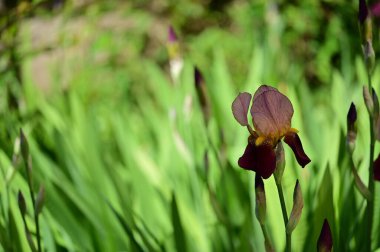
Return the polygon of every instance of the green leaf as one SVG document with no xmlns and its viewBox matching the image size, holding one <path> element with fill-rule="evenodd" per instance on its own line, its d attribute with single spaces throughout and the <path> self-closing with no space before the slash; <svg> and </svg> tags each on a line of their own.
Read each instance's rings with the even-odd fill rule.
<svg viewBox="0 0 380 252">
<path fill-rule="evenodd" d="M 176 250 L 179 252 L 186 252 L 187 250 L 186 239 L 184 230 L 181 222 L 181 218 L 176 199 L 174 192 L 172 195 L 171 208 L 172 223 L 173 227 L 175 243 Z"/>
</svg>

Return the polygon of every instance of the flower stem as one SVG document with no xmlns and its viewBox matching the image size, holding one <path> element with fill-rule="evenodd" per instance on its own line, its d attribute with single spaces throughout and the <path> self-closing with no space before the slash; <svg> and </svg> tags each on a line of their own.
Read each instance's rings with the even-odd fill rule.
<svg viewBox="0 0 380 252">
<path fill-rule="evenodd" d="M 286 232 L 286 228 L 288 221 L 288 216 L 285 203 L 284 196 L 281 183 L 276 183 L 277 188 L 280 201 L 282 212 L 283 217 L 284 221 L 286 238 L 286 252 L 291 252 L 291 234 L 289 234 Z"/>
<path fill-rule="evenodd" d="M 374 186 L 374 179 L 373 168 L 374 154 L 375 140 L 374 131 L 373 118 L 371 114 L 369 114 L 370 132 L 370 149 L 369 170 L 369 177 L 368 188 L 372 196 L 372 200 L 367 200 L 366 216 L 367 220 L 369 233 L 367 242 L 366 243 L 367 249 L 364 251 L 371 251 L 371 238 L 373 222 L 374 206 L 375 193 Z M 372 90 L 371 75 L 369 70 L 367 70 L 368 84 L 370 92 L 371 90 L 371 96 L 372 94 Z"/>
<path fill-rule="evenodd" d="M 34 214 L 34 218 L 36 229 L 37 248 L 37 251 L 40 252 L 42 251 L 41 246 L 41 238 L 40 231 L 38 214 L 36 211 L 36 202 L 35 198 L 34 193 L 31 176 L 30 169 L 28 166 L 31 164 L 24 160 L 25 165 L 28 184 L 29 190 L 33 208 Z"/>
</svg>

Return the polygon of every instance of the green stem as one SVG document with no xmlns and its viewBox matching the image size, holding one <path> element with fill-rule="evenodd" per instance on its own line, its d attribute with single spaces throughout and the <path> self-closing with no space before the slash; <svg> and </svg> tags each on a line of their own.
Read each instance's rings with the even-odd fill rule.
<svg viewBox="0 0 380 252">
<path fill-rule="evenodd" d="M 287 212 L 286 207 L 284 196 L 281 183 L 276 183 L 277 188 L 280 200 L 281 208 L 284 221 L 286 238 L 286 252 L 291 252 L 291 234 L 289 234 L 286 232 L 286 228 L 288 221 L 288 216 Z"/>
<path fill-rule="evenodd" d="M 37 248 L 37 251 L 39 252 L 43 251 L 41 249 L 41 240 L 40 231 L 38 214 L 36 211 L 36 204 L 33 187 L 31 177 L 29 166 L 31 164 L 26 160 L 24 160 L 25 166 L 26 166 L 26 170 L 28 185 L 31 199 L 34 213 L 34 218 L 36 229 Z"/>
<path fill-rule="evenodd" d="M 375 140 L 373 122 L 373 118 L 371 114 L 369 114 L 370 132 L 370 156 L 369 163 L 369 177 L 368 188 L 372 196 L 372 200 L 367 200 L 367 204 L 366 215 L 368 223 L 368 229 L 366 230 L 369 230 L 368 240 L 366 243 L 367 248 L 366 251 L 371 251 L 371 242 L 373 221 L 374 207 L 375 190 L 374 189 L 374 179 L 373 168 L 374 154 Z M 372 90 L 371 75 L 369 70 L 367 71 L 368 83 L 369 89 L 372 96 Z"/>
</svg>

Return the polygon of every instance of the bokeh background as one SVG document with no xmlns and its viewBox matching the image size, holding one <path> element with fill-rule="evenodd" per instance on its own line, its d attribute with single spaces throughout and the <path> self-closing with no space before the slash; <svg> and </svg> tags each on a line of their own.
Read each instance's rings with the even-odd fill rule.
<svg viewBox="0 0 380 252">
<path fill-rule="evenodd" d="M 312 161 L 305 169 L 299 167 L 289 147 L 285 145 L 286 165 L 283 184 L 287 207 L 290 212 L 295 181 L 299 179 L 304 199 L 303 214 L 293 236 L 293 251 L 314 251 L 324 218 L 328 219 L 332 230 L 335 251 L 353 251 L 367 232 L 361 221 L 366 202 L 355 188 L 345 144 L 347 110 L 353 101 L 358 109 L 358 134 L 354 160 L 363 181 L 368 182 L 369 127 L 367 113 L 362 97 L 362 87 L 367 81 L 357 22 L 357 1 L 279 1 L 219 0 L 37 1 L 2 1 L 0 5 L 0 214 L 0 239 L 2 251 L 29 251 L 17 202 L 18 189 L 28 196 L 26 177 L 19 150 L 19 128 L 23 129 L 28 140 L 33 164 L 33 181 L 36 192 L 41 183 L 46 189 L 45 205 L 41 217 L 42 245 L 48 251 L 264 251 L 264 240 L 255 212 L 254 173 L 238 168 L 237 161 L 245 148 L 248 132 L 233 119 L 230 105 L 238 93 L 244 91 L 252 93 L 262 84 L 272 85 L 288 96 L 295 109 L 292 126 L 298 129 L 306 152 Z M 267 227 L 276 251 L 282 251 L 285 245 L 284 225 L 274 180 L 271 176 L 265 183 L 267 202 Z M 171 25 L 176 33 L 178 46 L 174 59 L 169 53 L 168 29 Z M 373 249 L 380 248 L 380 214 L 374 216 Z M 373 76 L 374 89 L 379 92 L 380 71 L 377 65 Z M 171 72 L 172 61 L 183 63 L 180 72 L 175 77 Z M 380 186 L 376 183 L 375 213 L 380 211 Z M 374 27 L 374 49 L 379 52 L 377 18 Z M 205 80 L 197 87 L 194 76 L 196 66 Z M 34 230 L 33 217 L 28 216 L 29 227 Z M 31 202 L 27 199 L 27 207 L 31 210 Z"/>
</svg>

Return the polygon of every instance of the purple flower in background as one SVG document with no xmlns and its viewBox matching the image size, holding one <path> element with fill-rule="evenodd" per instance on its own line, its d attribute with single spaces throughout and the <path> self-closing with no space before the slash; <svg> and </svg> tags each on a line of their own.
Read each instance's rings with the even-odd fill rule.
<svg viewBox="0 0 380 252">
<path fill-rule="evenodd" d="M 239 166 L 245 169 L 255 171 L 265 179 L 269 178 L 275 170 L 276 166 L 276 159 L 275 148 L 279 142 L 283 137 L 285 142 L 291 147 L 299 164 L 304 167 L 311 161 L 304 151 L 297 130 L 291 127 L 291 119 L 293 115 L 293 108 L 290 100 L 276 89 L 262 84 L 256 92 L 253 97 L 248 93 L 241 93 L 237 96 L 232 105 L 232 111 L 235 118 L 242 126 L 247 126 L 251 134 L 248 139 L 248 144 L 243 155 L 240 158 L 238 162 Z M 250 111 L 255 131 L 251 129 L 248 123 L 247 114 L 252 99 L 252 105 Z"/>
<path fill-rule="evenodd" d="M 175 85 L 177 82 L 183 67 L 183 61 L 180 50 L 180 46 L 177 35 L 173 27 L 169 25 L 168 29 L 167 42 L 167 48 L 169 57 L 170 71 L 171 76 Z"/>
<path fill-rule="evenodd" d="M 380 15 L 380 2 L 376 2 L 375 4 L 371 6 L 371 13 L 374 15 L 372 16 L 379 17 Z"/>
<path fill-rule="evenodd" d="M 169 26 L 168 31 L 168 41 L 172 43 L 177 41 L 177 39 L 178 41 L 177 36 L 172 26 Z"/>
</svg>

